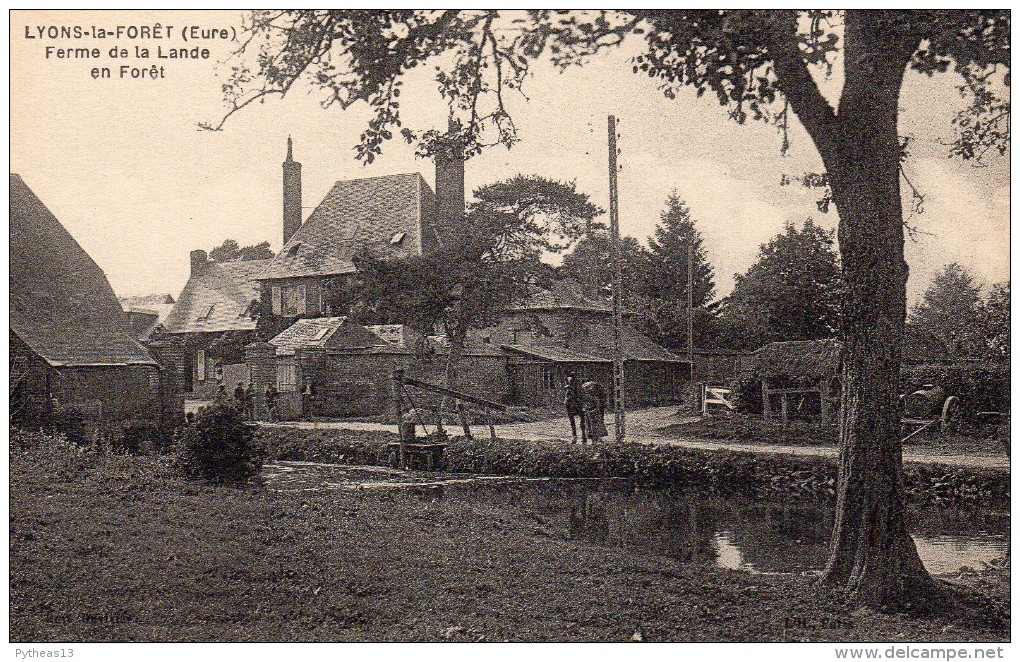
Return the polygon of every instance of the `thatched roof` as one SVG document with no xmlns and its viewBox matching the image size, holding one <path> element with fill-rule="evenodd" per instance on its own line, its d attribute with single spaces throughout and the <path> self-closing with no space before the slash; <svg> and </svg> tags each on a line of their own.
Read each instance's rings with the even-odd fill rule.
<svg viewBox="0 0 1020 662">
<path fill-rule="evenodd" d="M 760 377 L 772 379 L 781 378 L 796 378 L 819 379 L 831 377 L 838 374 L 841 349 L 841 344 L 833 340 L 813 340 L 809 341 L 795 341 L 773 342 L 757 350 L 753 355 L 757 373 Z"/>
</svg>

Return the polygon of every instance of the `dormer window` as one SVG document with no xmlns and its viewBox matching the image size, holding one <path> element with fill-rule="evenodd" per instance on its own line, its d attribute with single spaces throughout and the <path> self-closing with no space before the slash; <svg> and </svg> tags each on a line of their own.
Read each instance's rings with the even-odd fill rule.
<svg viewBox="0 0 1020 662">
<path fill-rule="evenodd" d="M 406 236 L 406 232 L 396 232 L 392 237 L 390 241 L 391 245 L 400 245 Z"/>
<path fill-rule="evenodd" d="M 198 322 L 204 322 L 208 320 L 215 306 L 215 304 L 208 306 L 208 307 L 197 319 Z"/>
<path fill-rule="evenodd" d="M 295 257 L 297 254 L 301 246 L 301 242 L 296 242 L 288 251 L 288 257 Z"/>
</svg>

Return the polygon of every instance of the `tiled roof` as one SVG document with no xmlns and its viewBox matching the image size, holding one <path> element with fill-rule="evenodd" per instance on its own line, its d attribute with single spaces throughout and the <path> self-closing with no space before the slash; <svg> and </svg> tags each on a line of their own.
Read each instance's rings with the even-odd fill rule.
<svg viewBox="0 0 1020 662">
<path fill-rule="evenodd" d="M 502 348 L 542 359 L 547 361 L 560 362 L 605 363 L 611 360 L 555 345 L 534 343 L 536 344 L 512 345 L 501 345 Z"/>
<path fill-rule="evenodd" d="M 350 273 L 354 271 L 352 260 L 360 246 L 369 246 L 385 255 L 416 255 L 422 252 L 421 233 L 433 231 L 431 221 L 434 195 L 418 172 L 387 176 L 338 181 L 301 227 L 284 246 L 263 274 L 263 279 Z"/>
<path fill-rule="evenodd" d="M 169 294 L 152 294 L 150 295 L 123 297 L 119 297 L 119 301 L 125 311 L 140 307 L 143 308 L 150 308 L 161 305 L 171 305 L 175 303 L 173 297 Z"/>
<path fill-rule="evenodd" d="M 128 314 L 131 325 L 139 340 L 146 340 L 150 338 L 156 327 L 162 325 L 174 308 L 174 303 L 143 306 L 139 305 L 131 307 L 124 306 L 124 299 L 120 302 Z"/>
<path fill-rule="evenodd" d="M 127 318 L 103 272 L 17 174 L 10 174 L 9 244 L 10 248 L 10 329 L 28 346 L 51 365 L 95 365 L 156 364 L 148 352 L 135 340 Z"/>
<path fill-rule="evenodd" d="M 557 361 L 611 360 L 613 353 L 613 335 L 611 314 L 593 315 L 586 309 L 562 308 L 556 309 L 518 311 L 510 314 L 496 326 L 474 332 L 468 336 L 474 342 L 487 338 L 493 344 Z M 622 347 L 625 360 L 687 363 L 685 358 L 659 345 L 626 322 L 622 325 Z"/>
<path fill-rule="evenodd" d="M 276 354 L 280 356 L 293 355 L 298 348 L 321 347 L 332 349 L 363 349 L 373 347 L 386 346 L 387 343 L 365 327 L 348 322 L 346 317 L 325 317 L 300 319 L 268 342 L 277 347 Z"/>
<path fill-rule="evenodd" d="M 364 327 L 373 333 L 387 343 L 395 346 L 412 348 L 424 338 L 422 334 L 403 324 L 382 324 L 378 325 L 367 325 Z"/>
<path fill-rule="evenodd" d="M 173 333 L 198 332 L 219 332 L 233 330 L 255 330 L 256 324 L 250 313 L 251 303 L 260 299 L 260 285 L 257 278 L 271 260 L 250 260 L 252 261 L 209 262 L 201 267 L 197 273 L 193 272 L 169 315 L 163 325 L 166 332 Z"/>
<path fill-rule="evenodd" d="M 538 289 L 523 304 L 511 308 L 511 310 L 538 310 L 577 309 L 604 312 L 611 312 L 611 307 L 606 301 L 586 294 L 583 286 L 575 281 L 568 279 L 553 282 L 548 289 Z"/>
</svg>

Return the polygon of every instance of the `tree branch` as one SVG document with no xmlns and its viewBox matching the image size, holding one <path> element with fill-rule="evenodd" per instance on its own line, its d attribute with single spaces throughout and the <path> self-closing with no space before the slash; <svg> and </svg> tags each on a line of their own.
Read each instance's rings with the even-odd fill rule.
<svg viewBox="0 0 1020 662">
<path fill-rule="evenodd" d="M 834 126 L 837 121 L 836 114 L 822 94 L 810 73 L 806 62 L 800 52 L 797 30 L 798 14 L 792 10 L 772 12 L 771 29 L 767 31 L 769 35 L 767 47 L 772 56 L 778 85 L 818 149 L 824 162 L 829 163 L 836 155 L 836 146 Z"/>
</svg>

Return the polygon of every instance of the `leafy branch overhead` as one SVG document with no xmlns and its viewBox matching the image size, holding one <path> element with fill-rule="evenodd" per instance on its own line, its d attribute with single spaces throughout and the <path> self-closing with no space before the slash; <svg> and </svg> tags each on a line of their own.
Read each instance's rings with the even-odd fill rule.
<svg viewBox="0 0 1020 662">
<path fill-rule="evenodd" d="M 841 51 L 845 27 L 841 11 L 668 10 L 592 11 L 261 10 L 248 17 L 242 45 L 229 61 L 223 89 L 227 112 L 219 121 L 201 124 L 204 129 L 221 129 L 229 117 L 244 107 L 286 94 L 300 81 L 324 93 L 322 106 L 345 109 L 364 102 L 373 112 L 356 148 L 358 158 L 369 163 L 396 134 L 428 153 L 442 134 L 433 129 L 404 127 L 401 117 L 401 94 L 407 73 L 419 67 L 432 67 L 438 90 L 465 129 L 468 155 L 487 145 L 513 145 L 519 138 L 507 104 L 511 94 L 527 99 L 525 85 L 534 62 L 544 58 L 561 69 L 584 64 L 602 51 L 618 46 L 628 37 L 644 40 L 644 49 L 633 61 L 633 73 L 657 79 L 664 95 L 672 99 L 683 86 L 693 87 L 698 95 L 713 94 L 737 122 L 755 119 L 787 127 L 789 104 L 817 143 L 837 113 L 819 92 L 810 71 L 828 75 Z M 1003 154 L 1009 143 L 1009 100 L 1001 91 L 1009 87 L 1008 11 L 931 11 L 888 12 L 882 29 L 908 49 L 911 68 L 928 75 L 953 70 L 961 77 L 960 91 L 972 104 L 953 121 L 960 132 L 950 151 L 964 158 L 979 158 L 992 148 Z"/>
</svg>

